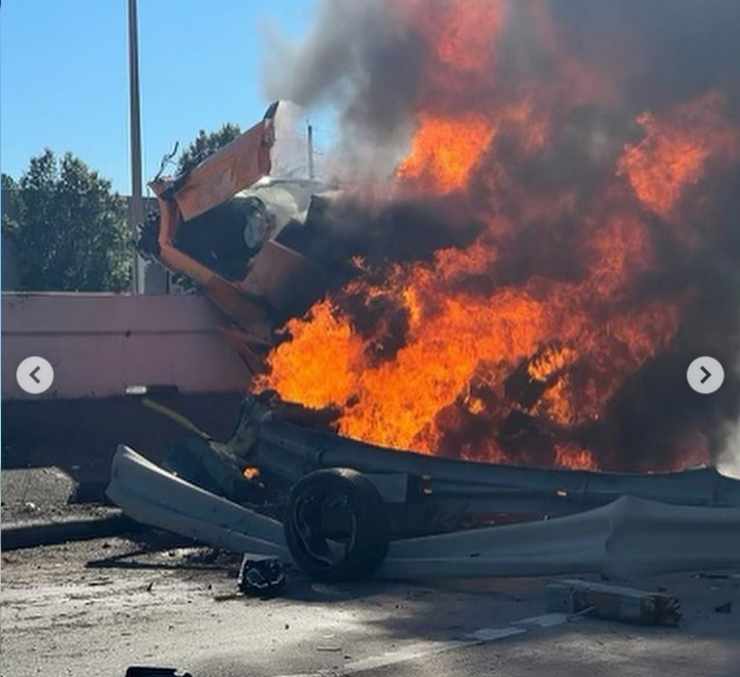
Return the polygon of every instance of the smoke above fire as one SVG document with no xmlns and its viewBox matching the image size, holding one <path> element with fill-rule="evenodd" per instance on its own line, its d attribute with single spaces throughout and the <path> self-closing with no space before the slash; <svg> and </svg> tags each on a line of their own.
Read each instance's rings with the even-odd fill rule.
<svg viewBox="0 0 740 677">
<path fill-rule="evenodd" d="M 479 0 L 355 2 L 324 1 L 310 36 L 300 46 L 273 45 L 266 86 L 269 94 L 309 106 L 331 106 L 339 113 L 342 135 L 338 150 L 356 187 L 328 211 L 326 236 L 315 255 L 341 274 L 305 316 L 288 321 L 285 340 L 268 357 L 270 370 L 256 384 L 309 407 L 338 407 L 340 433 L 387 446 L 478 460 L 610 469 L 661 470 L 706 462 L 722 448 L 728 422 L 737 419 L 740 381 L 733 371 L 715 396 L 698 396 L 686 385 L 685 369 L 694 356 L 708 354 L 730 365 L 740 353 L 740 5 L 733 0 L 614 3 L 573 0 L 530 2 Z M 364 182 L 370 175 L 387 179 L 382 195 Z"/>
</svg>

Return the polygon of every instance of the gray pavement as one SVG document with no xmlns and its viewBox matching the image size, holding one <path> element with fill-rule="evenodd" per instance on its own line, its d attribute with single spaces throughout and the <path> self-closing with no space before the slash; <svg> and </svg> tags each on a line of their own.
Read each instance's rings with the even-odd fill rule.
<svg viewBox="0 0 740 677">
<path fill-rule="evenodd" d="M 281 677 L 285 675 L 437 675 L 441 677 L 464 675 L 599 675 L 603 677 L 655 675 L 736 677 L 740 672 L 740 578 L 707 579 L 680 574 L 638 584 L 653 589 L 659 585 L 680 596 L 686 617 L 680 628 L 649 628 L 585 619 L 570 622 L 563 616 L 545 615 L 542 590 L 546 579 L 500 579 L 322 585 L 295 574 L 284 596 L 267 601 L 234 596 L 236 559 L 206 557 L 208 551 L 163 544 L 140 553 L 141 545 L 121 538 L 23 550 L 2 555 L 2 676 L 71 675 L 82 677 L 122 676 L 130 664 L 169 665 L 189 670 L 195 677 Z M 714 607 L 732 600 L 732 614 L 715 613 Z M 86 568 L 87 561 L 105 559 L 109 567 Z"/>
<path fill-rule="evenodd" d="M 2 516 L 4 522 L 17 522 L 47 518 L 53 518 L 68 511 L 67 504 L 76 487 L 74 480 L 56 466 L 23 469 L 4 469 L 0 472 Z"/>
</svg>

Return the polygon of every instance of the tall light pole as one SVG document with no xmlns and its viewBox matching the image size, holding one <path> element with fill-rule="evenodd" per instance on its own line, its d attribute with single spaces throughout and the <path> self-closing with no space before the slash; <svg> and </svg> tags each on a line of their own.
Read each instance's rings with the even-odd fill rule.
<svg viewBox="0 0 740 677">
<path fill-rule="evenodd" d="M 137 0 L 128 0 L 129 61 L 130 109 L 131 188 L 131 199 L 129 207 L 129 224 L 133 238 L 137 235 L 136 226 L 144 221 L 144 208 L 142 188 L 141 145 L 139 89 L 137 9 Z M 135 251 L 132 280 L 132 293 L 137 294 L 142 293 L 143 277 L 138 253 Z"/>
<path fill-rule="evenodd" d="M 313 128 L 311 124 L 308 124 L 307 129 L 307 151 L 308 155 L 307 159 L 308 167 L 308 177 L 311 181 L 315 178 L 314 167 L 313 133 Z"/>
</svg>

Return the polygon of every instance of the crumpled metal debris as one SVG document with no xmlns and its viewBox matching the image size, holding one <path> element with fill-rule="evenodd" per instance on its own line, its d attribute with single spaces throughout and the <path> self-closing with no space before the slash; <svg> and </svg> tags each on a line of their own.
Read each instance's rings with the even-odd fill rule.
<svg viewBox="0 0 740 677">
<path fill-rule="evenodd" d="M 740 559 L 740 541 L 736 537 L 740 524 L 739 509 L 671 505 L 624 496 L 609 505 L 554 519 L 391 541 L 387 556 L 376 575 L 382 578 L 524 576 L 601 573 L 620 579 L 671 572 L 725 570 L 736 567 Z M 230 551 L 280 558 L 288 563 L 291 559 L 282 523 L 212 494 L 171 475 L 125 446 L 121 446 L 114 458 L 108 496 L 132 518 Z"/>
<path fill-rule="evenodd" d="M 285 570 L 281 561 L 277 558 L 255 559 L 246 554 L 242 560 L 237 581 L 238 589 L 245 594 L 260 596 L 273 596 L 279 594 L 285 586 L 286 582 Z"/>
<path fill-rule="evenodd" d="M 176 668 L 169 668 L 146 666 L 130 666 L 126 672 L 125 677 L 194 677 L 188 672 L 178 672 Z"/>
<path fill-rule="evenodd" d="M 587 581 L 566 579 L 548 584 L 545 588 L 547 611 L 592 616 L 606 620 L 613 620 L 644 625 L 657 625 L 674 626 L 678 624 L 682 616 L 680 601 L 674 596 L 661 592 L 650 592 L 622 586 Z"/>
</svg>

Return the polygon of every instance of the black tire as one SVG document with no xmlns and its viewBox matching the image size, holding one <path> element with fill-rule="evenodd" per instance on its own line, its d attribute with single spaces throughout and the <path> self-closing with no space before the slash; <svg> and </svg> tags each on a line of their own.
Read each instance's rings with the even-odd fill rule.
<svg viewBox="0 0 740 677">
<path fill-rule="evenodd" d="M 313 472 L 305 476 L 291 488 L 284 523 L 286 541 L 295 563 L 312 578 L 324 581 L 343 581 L 364 578 L 373 574 L 386 556 L 389 542 L 389 530 L 386 508 L 376 486 L 360 473 L 350 469 L 332 468 Z"/>
</svg>

